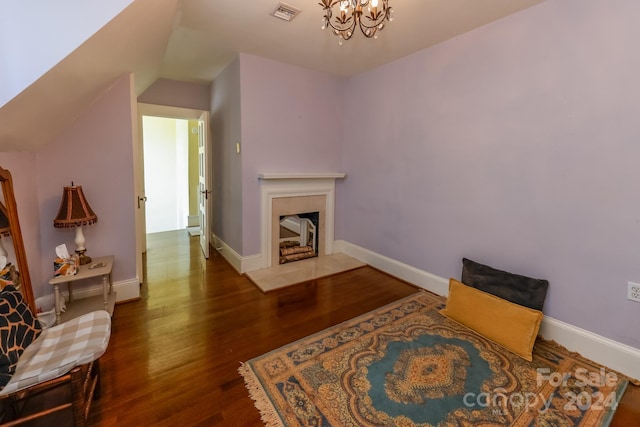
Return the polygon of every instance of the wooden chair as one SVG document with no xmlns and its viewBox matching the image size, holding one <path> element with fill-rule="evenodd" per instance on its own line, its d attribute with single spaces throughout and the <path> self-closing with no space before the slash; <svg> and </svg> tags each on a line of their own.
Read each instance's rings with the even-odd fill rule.
<svg viewBox="0 0 640 427">
<path fill-rule="evenodd" d="M 95 311 L 42 331 L 39 337 L 26 348 L 18 360 L 15 372 L 8 383 L 0 392 L 0 403 L 5 407 L 1 426 L 12 426 L 21 424 L 71 408 L 74 426 L 85 426 L 92 399 L 99 396 L 99 358 L 106 350 L 110 336 L 111 322 L 109 314 L 105 311 Z M 59 404 L 34 411 L 30 407 L 29 402 L 49 391 L 67 386 L 68 401 Z"/>
</svg>

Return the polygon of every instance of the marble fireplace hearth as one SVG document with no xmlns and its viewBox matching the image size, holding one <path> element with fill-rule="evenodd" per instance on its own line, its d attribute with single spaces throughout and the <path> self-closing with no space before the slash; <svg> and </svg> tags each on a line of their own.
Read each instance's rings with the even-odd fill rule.
<svg viewBox="0 0 640 427">
<path fill-rule="evenodd" d="M 280 265 L 264 269 L 257 270 L 246 273 L 247 277 L 259 288 L 265 293 L 271 291 L 337 274 L 365 266 L 366 264 L 356 259 L 341 253 L 322 256 Z"/>
</svg>

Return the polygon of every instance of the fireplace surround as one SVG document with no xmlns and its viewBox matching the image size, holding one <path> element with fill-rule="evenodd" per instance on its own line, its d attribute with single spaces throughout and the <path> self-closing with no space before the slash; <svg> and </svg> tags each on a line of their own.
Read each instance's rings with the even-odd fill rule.
<svg viewBox="0 0 640 427">
<path fill-rule="evenodd" d="M 279 263 L 279 244 L 280 216 L 295 215 L 302 212 L 318 212 L 319 216 L 318 225 L 318 244 L 317 253 L 319 258 L 333 253 L 334 229 L 335 180 L 345 178 L 345 173 L 264 173 L 259 175 L 261 194 L 261 246 L 262 268 L 276 267 Z"/>
</svg>

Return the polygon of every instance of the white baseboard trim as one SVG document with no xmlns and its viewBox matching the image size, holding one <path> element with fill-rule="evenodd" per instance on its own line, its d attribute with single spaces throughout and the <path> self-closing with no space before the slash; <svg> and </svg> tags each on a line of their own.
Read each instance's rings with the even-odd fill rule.
<svg viewBox="0 0 640 427">
<path fill-rule="evenodd" d="M 448 296 L 448 280 L 398 261 L 345 241 L 340 240 L 334 242 L 334 251 L 343 253 L 368 264 L 373 267 L 391 275 L 439 295 Z"/>
<path fill-rule="evenodd" d="M 128 301 L 138 299 L 140 298 L 140 284 L 137 278 L 126 280 L 113 283 L 113 291 L 116 292 L 116 302 Z M 98 296 L 103 294 L 103 288 L 101 284 L 99 285 L 94 285 L 87 287 L 79 288 L 75 285 L 72 289 L 74 299 L 80 299 L 89 297 Z M 60 293 L 68 302 L 68 294 L 66 285 L 60 285 Z"/>
<path fill-rule="evenodd" d="M 540 334 L 543 338 L 555 341 L 565 347 L 609 368 L 635 379 L 640 379 L 640 349 L 623 344 L 545 315 L 540 328 Z M 345 241 L 341 240 L 334 242 L 334 251 L 344 253 L 370 265 L 384 272 L 422 288 L 443 296 L 448 295 L 448 279 L 424 271 Z"/>
<path fill-rule="evenodd" d="M 257 270 L 264 268 L 263 265 L 263 257 L 260 255 L 251 255 L 253 256 L 242 257 L 241 262 L 241 268 L 240 273 L 244 273 Z"/>
<path fill-rule="evenodd" d="M 215 242 L 213 245 L 218 251 L 231 265 L 238 273 L 243 274 L 249 271 L 257 270 L 262 268 L 262 255 L 255 255 L 244 257 L 240 255 L 224 241 L 214 236 L 211 242 Z"/>
<path fill-rule="evenodd" d="M 585 357 L 639 381 L 640 379 L 640 349 L 629 346 L 545 315 L 540 328 L 540 335 L 546 339 L 553 340 L 571 350 L 579 353 Z"/>
<path fill-rule="evenodd" d="M 190 227 L 199 226 L 199 222 L 200 220 L 199 215 L 189 215 L 187 218 L 187 226 Z"/>
<path fill-rule="evenodd" d="M 235 270 L 241 273 L 241 256 L 227 244 L 222 240 L 216 237 L 211 241 L 216 243 L 212 244 L 216 250 L 228 261 Z"/>
<path fill-rule="evenodd" d="M 219 241 L 216 235 L 212 232 L 210 232 L 210 245 L 216 250 L 220 250 Z"/>
</svg>

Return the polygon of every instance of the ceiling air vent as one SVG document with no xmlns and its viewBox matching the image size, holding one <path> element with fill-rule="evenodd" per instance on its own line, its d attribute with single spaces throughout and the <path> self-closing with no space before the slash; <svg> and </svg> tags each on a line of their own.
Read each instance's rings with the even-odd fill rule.
<svg viewBox="0 0 640 427">
<path fill-rule="evenodd" d="M 282 19 L 286 21 L 290 21 L 302 11 L 290 5 L 284 3 L 280 3 L 273 12 L 272 15 L 278 18 Z"/>
</svg>

